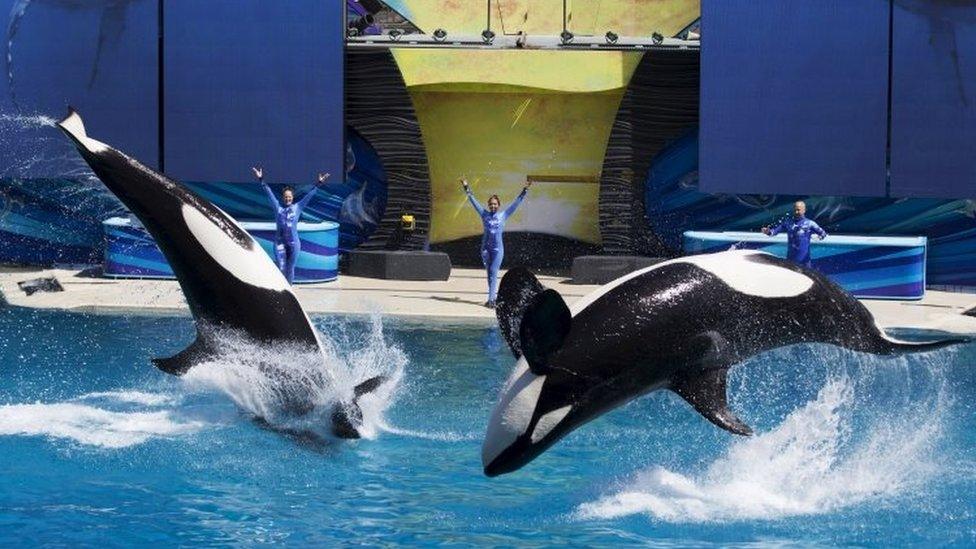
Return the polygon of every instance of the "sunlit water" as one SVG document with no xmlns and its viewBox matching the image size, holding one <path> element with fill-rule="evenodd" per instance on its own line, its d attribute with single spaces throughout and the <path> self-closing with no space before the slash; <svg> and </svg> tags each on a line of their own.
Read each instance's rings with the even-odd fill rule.
<svg viewBox="0 0 976 549">
<path fill-rule="evenodd" d="M 0 320 L 0 546 L 54 541 L 65 545 L 155 543 L 260 544 L 402 543 L 720 545 L 798 541 L 804 544 L 915 545 L 976 543 L 976 378 L 976 345 L 908 357 L 878 358 L 820 346 L 797 346 L 764 355 L 734 369 L 730 384 L 732 407 L 758 432 L 753 438 L 739 438 L 713 427 L 672 394 L 658 391 L 579 429 L 519 472 L 490 480 L 481 474 L 480 445 L 488 413 L 513 361 L 496 329 L 435 323 L 419 324 L 362 319 L 318 319 L 328 364 L 293 353 L 237 346 L 222 360 L 198 367 L 181 380 L 155 371 L 148 359 L 177 352 L 194 337 L 190 319 L 99 316 L 3 309 Z M 310 394 L 322 410 L 348 395 L 356 381 L 381 373 L 394 379 L 363 403 L 367 438 L 357 441 L 310 440 L 280 433 L 280 429 L 322 427 L 323 414 L 297 419 L 281 411 L 279 378 L 245 366 L 278 356 L 311 387 Z"/>
</svg>

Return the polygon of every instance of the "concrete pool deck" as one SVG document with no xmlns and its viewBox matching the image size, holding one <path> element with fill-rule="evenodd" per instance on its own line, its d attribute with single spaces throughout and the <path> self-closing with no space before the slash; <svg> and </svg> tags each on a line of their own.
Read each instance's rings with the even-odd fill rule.
<svg viewBox="0 0 976 549">
<path fill-rule="evenodd" d="M 486 285 L 484 272 L 479 269 L 454 269 L 449 281 L 421 282 L 372 279 L 341 275 L 336 282 L 299 285 L 295 291 L 309 314 L 379 314 L 407 319 L 440 318 L 489 324 L 494 323 L 494 311 L 484 308 Z M 104 313 L 184 315 L 188 312 L 181 290 L 175 281 L 163 280 L 108 279 L 89 276 L 78 270 L 0 267 L 0 291 L 10 305 L 32 308 Z M 976 307 L 976 293 L 945 292 L 929 290 L 922 301 L 898 301 L 862 300 L 884 329 L 937 330 L 957 334 L 976 335 L 976 318 L 961 314 Z M 566 277 L 540 275 L 540 280 L 545 286 L 555 289 L 571 304 L 599 286 L 569 284 Z M 55 276 L 66 291 L 50 293 L 39 292 L 29 296 L 17 286 L 18 282 L 35 278 Z"/>
</svg>

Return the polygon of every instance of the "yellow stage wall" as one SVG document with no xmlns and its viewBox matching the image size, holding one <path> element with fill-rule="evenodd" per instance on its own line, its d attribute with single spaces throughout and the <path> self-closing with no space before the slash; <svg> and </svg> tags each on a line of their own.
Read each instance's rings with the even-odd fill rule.
<svg viewBox="0 0 976 549">
<path fill-rule="evenodd" d="M 621 99 L 643 53 L 630 51 L 590 51 L 400 48 L 392 50 L 414 105 L 428 157 L 432 192 L 430 242 L 436 244 L 482 234 L 481 224 L 461 192 L 458 177 L 467 177 L 477 198 L 483 203 L 494 193 L 507 205 L 531 176 L 538 181 L 516 215 L 509 222 L 507 230 L 552 234 L 599 245 L 599 181 L 607 142 Z M 674 34 L 698 18 L 698 0 L 573 0 L 568 8 L 573 28 L 601 34 L 611 28 L 620 35 Z M 484 29 L 486 2 L 461 0 L 402 0 L 386 2 L 428 33 L 440 27 L 452 34 L 476 35 Z M 562 29 L 562 0 L 492 0 L 494 28 L 510 34 L 522 29 L 531 34 L 558 34 Z"/>
</svg>

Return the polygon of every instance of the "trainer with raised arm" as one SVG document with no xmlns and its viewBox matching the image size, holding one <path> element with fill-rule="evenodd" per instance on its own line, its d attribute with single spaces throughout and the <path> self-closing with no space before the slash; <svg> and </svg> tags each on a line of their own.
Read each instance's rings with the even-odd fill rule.
<svg viewBox="0 0 976 549">
<path fill-rule="evenodd" d="M 490 197 L 487 203 L 487 209 L 483 208 L 470 190 L 467 180 L 462 178 L 460 181 L 469 201 L 482 220 L 484 232 L 481 247 L 481 256 L 488 275 L 488 299 L 484 306 L 490 308 L 495 307 L 498 278 L 498 272 L 502 263 L 504 255 L 503 234 L 506 221 L 516 210 L 524 199 L 531 184 L 531 180 L 527 182 L 520 193 L 506 210 L 500 211 L 501 205 L 499 197 L 494 194 Z"/>
<path fill-rule="evenodd" d="M 280 203 L 263 179 L 263 169 L 259 167 L 252 167 L 253 172 L 261 185 L 275 214 L 276 224 L 276 231 L 275 254 L 277 264 L 289 283 L 293 283 L 297 260 L 301 247 L 297 226 L 303 210 L 313 197 L 321 185 L 330 177 L 330 173 L 319 173 L 316 185 L 298 202 L 294 202 L 294 189 L 287 185 L 282 192 Z"/>
<path fill-rule="evenodd" d="M 807 268 L 811 267 L 810 245 L 812 234 L 816 233 L 822 241 L 828 234 L 815 222 L 805 217 L 806 205 L 804 201 L 797 201 L 794 205 L 793 216 L 785 218 L 775 227 L 763 227 L 762 232 L 767 235 L 772 236 L 785 231 L 788 236 L 788 247 L 787 258 Z"/>
</svg>

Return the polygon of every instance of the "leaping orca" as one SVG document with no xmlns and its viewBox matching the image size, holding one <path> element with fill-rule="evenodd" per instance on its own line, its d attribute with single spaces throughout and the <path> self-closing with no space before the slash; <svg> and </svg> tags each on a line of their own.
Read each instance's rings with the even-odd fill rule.
<svg viewBox="0 0 976 549">
<path fill-rule="evenodd" d="M 602 287 L 568 307 L 556 291 L 544 288 L 528 270 L 516 267 L 505 274 L 500 285 L 496 312 L 501 331 L 518 361 L 490 417 L 481 455 L 486 476 L 493 476 L 518 470 L 579 426 L 639 396 L 658 389 L 672 389 L 712 423 L 735 434 L 748 435 L 753 431 L 728 408 L 726 390 L 728 368 L 764 351 L 792 344 L 820 342 L 874 354 L 929 350 L 960 341 L 952 339 L 917 344 L 892 339 L 879 329 L 869 311 L 858 301 L 821 274 L 767 254 L 747 249 L 674 259 L 627 275 Z"/>
<path fill-rule="evenodd" d="M 285 344 L 322 355 L 322 349 L 317 333 L 286 280 L 257 242 L 229 215 L 177 182 L 153 171 L 136 160 L 106 144 L 89 137 L 79 114 L 69 107 L 69 113 L 58 125 L 74 142 L 81 155 L 101 181 L 140 221 L 156 242 L 175 274 L 197 326 L 197 338 L 189 347 L 172 357 L 154 359 L 153 363 L 163 372 L 180 376 L 196 364 L 219 354 L 218 334 L 228 330 L 241 334 L 260 344 Z M 332 419 L 332 431 L 342 438 L 357 438 L 362 415 L 357 403 L 358 397 L 377 388 L 387 378 L 380 376 L 357 385 L 353 399 L 336 407 Z"/>
</svg>

